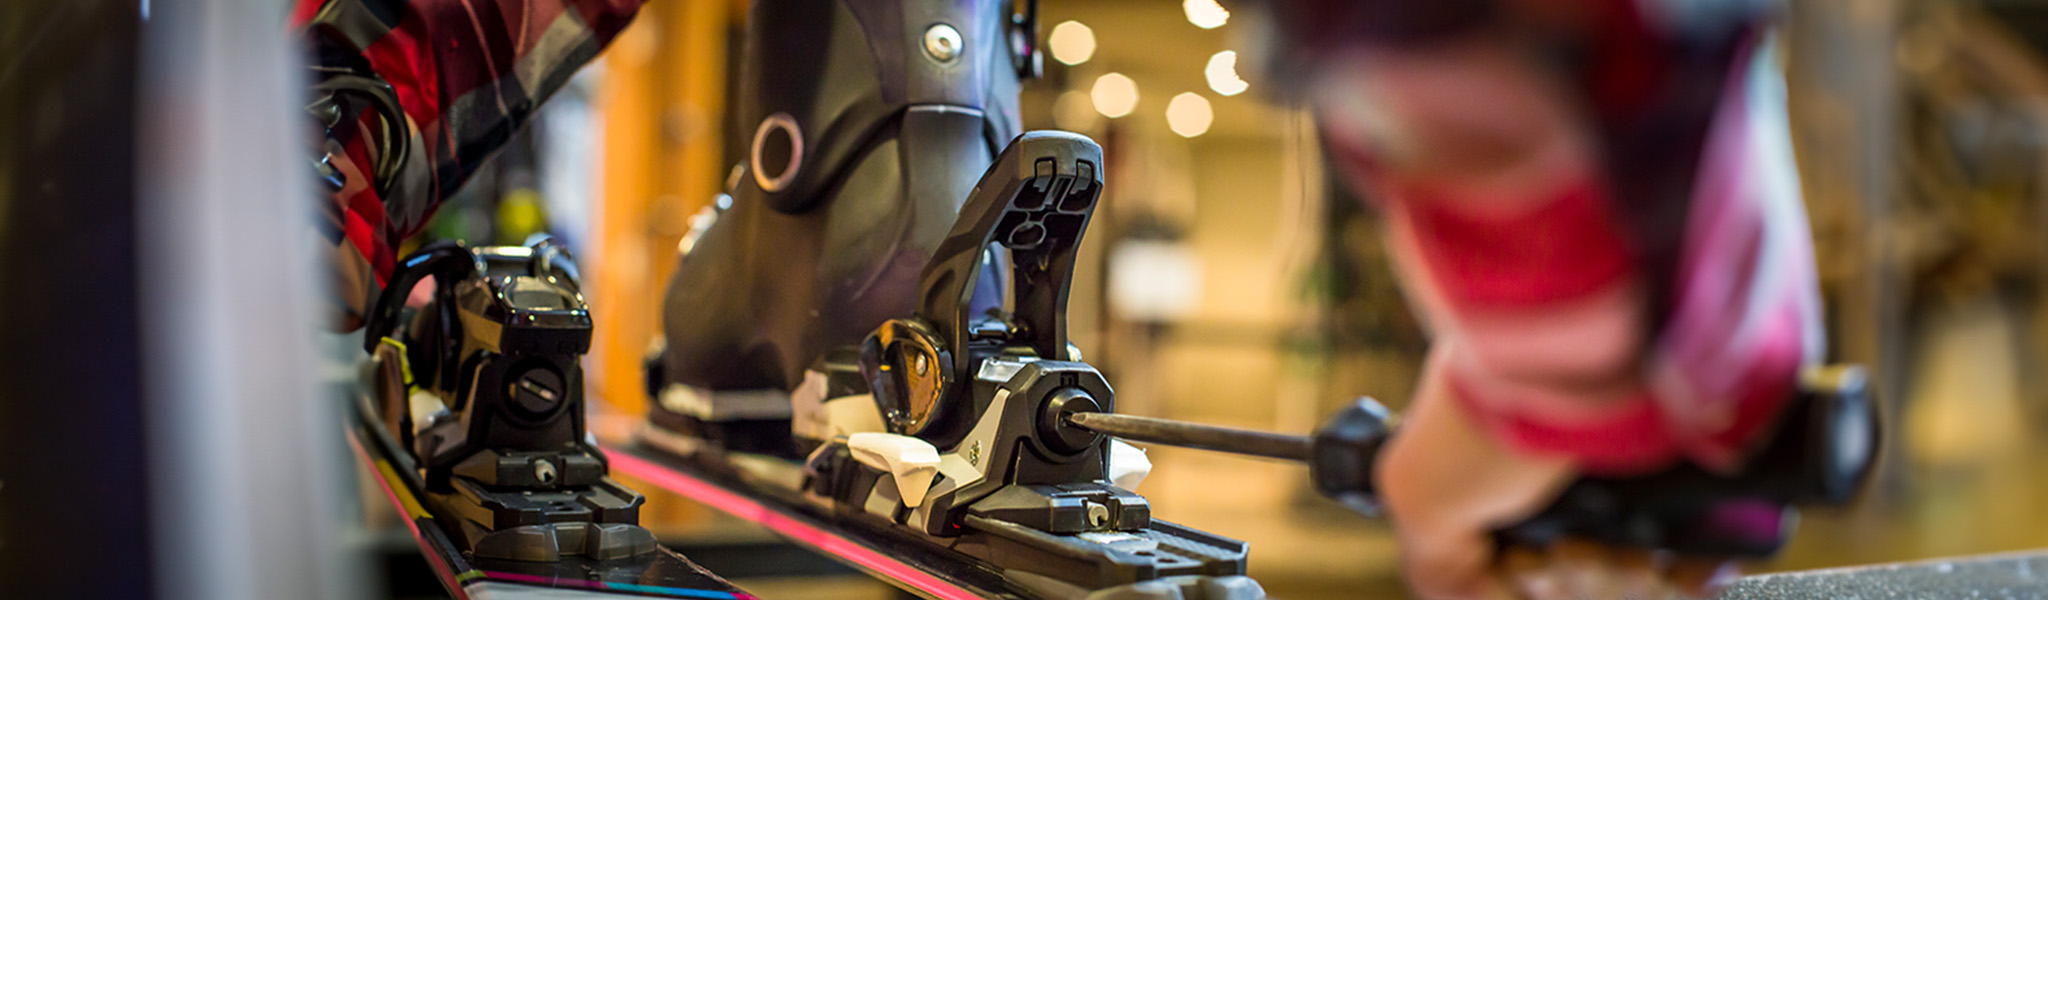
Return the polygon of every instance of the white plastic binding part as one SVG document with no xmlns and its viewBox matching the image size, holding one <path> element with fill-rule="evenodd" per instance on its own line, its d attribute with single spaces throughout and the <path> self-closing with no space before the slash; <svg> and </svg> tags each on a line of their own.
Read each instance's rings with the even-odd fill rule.
<svg viewBox="0 0 2048 1000">
<path fill-rule="evenodd" d="M 853 434 L 846 440 L 854 458 L 866 467 L 890 474 L 904 503 L 912 508 L 920 505 L 938 475 L 941 459 L 935 447 L 922 439 L 900 435 L 870 432 Z"/>
<path fill-rule="evenodd" d="M 858 433 L 885 432 L 887 428 L 878 406 L 871 395 L 860 394 L 827 401 L 828 384 L 825 374 L 809 370 L 800 386 L 789 395 L 792 415 L 792 431 L 799 436 L 825 441 Z"/>
<path fill-rule="evenodd" d="M 1135 492 L 1153 468 L 1147 455 L 1142 449 L 1118 439 L 1110 439 L 1108 461 L 1109 477 L 1112 485 Z"/>
</svg>

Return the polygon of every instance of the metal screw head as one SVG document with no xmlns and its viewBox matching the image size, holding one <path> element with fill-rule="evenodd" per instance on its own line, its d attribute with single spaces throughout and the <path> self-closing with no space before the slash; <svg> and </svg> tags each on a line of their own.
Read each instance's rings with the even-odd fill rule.
<svg viewBox="0 0 2048 1000">
<path fill-rule="evenodd" d="M 941 63 L 950 63 L 959 57 L 964 48 L 964 41 L 958 31 L 950 25 L 942 22 L 931 26 L 924 35 L 924 48 L 932 58 Z"/>
</svg>

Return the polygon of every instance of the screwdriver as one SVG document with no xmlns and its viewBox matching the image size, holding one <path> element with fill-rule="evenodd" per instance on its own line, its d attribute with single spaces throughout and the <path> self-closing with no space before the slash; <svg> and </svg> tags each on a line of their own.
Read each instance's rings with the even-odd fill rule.
<svg viewBox="0 0 2048 1000">
<path fill-rule="evenodd" d="M 1771 440 L 1735 475 L 1712 471 L 1688 463 L 1645 477 L 1585 477 L 1570 485 L 1551 506 L 1526 522 L 1500 528 L 1495 535 L 1503 545 L 1543 548 L 1566 536 L 1619 547 L 1663 549 L 1690 555 L 1751 558 L 1774 556 L 1789 541 L 1799 505 L 1845 506 L 1856 497 L 1876 466 L 1879 426 L 1865 371 L 1856 365 L 1808 369 Z M 1368 517 L 1382 513 L 1372 479 L 1378 455 L 1397 428 L 1398 418 L 1375 400 L 1360 397 L 1310 435 L 1290 435 L 1115 413 L 1062 411 L 1058 420 L 1088 431 L 1133 442 L 1196 449 L 1304 463 L 1318 492 Z"/>
</svg>

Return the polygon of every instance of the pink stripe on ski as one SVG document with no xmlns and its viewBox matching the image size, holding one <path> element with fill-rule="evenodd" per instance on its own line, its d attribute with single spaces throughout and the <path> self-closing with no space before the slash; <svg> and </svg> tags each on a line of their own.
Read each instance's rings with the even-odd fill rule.
<svg viewBox="0 0 2048 1000">
<path fill-rule="evenodd" d="M 755 500 L 681 472 L 608 447 L 604 451 L 616 470 L 767 528 L 802 545 L 940 600 L 983 600 L 982 596 L 779 512 Z"/>
</svg>

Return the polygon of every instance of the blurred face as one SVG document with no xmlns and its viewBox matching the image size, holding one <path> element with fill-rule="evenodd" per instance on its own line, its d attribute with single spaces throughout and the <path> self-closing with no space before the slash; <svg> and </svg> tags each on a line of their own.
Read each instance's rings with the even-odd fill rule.
<svg viewBox="0 0 2048 1000">
<path fill-rule="evenodd" d="M 1550 72 L 1500 40 L 1477 37 L 1419 47 L 1359 46 L 1330 58 L 1312 85 L 1311 97 L 1323 127 L 1345 153 L 1368 160 L 1380 180 L 1470 188 L 1474 185 L 1524 190 L 1595 168 L 1593 145 L 1577 105 Z"/>
</svg>

